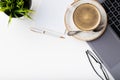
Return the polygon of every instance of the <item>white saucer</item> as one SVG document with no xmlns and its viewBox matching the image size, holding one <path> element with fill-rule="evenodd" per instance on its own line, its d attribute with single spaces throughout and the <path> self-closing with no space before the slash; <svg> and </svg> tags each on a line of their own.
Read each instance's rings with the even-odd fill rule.
<svg viewBox="0 0 120 80">
<path fill-rule="evenodd" d="M 100 11 L 101 17 L 101 23 L 100 27 L 101 25 L 105 27 L 100 31 L 96 32 L 90 31 L 83 31 L 73 36 L 76 38 L 80 40 L 89 41 L 94 40 L 101 36 L 104 32 L 107 26 L 107 15 L 104 9 L 100 4 L 101 3 L 96 2 L 98 1 L 90 0 L 79 0 L 81 1 L 74 2 L 67 10 L 65 16 L 65 25 L 68 31 L 78 31 L 79 30 L 75 25 L 73 21 L 73 14 L 75 9 L 80 5 L 85 3 L 89 3 L 95 5 L 98 9 Z"/>
</svg>

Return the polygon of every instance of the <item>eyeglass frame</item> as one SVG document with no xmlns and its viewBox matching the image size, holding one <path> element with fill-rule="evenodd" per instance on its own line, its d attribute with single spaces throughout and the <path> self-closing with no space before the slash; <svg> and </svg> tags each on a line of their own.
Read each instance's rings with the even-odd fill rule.
<svg viewBox="0 0 120 80">
<path fill-rule="evenodd" d="M 104 67 L 103 62 L 95 55 L 94 54 L 94 53 L 89 50 L 87 50 L 86 53 L 87 56 L 91 66 L 95 72 L 98 76 L 99 78 L 100 76 L 101 80 L 105 80 L 104 79 L 97 71 L 93 65 L 92 60 L 91 62 L 90 55 L 92 59 L 93 58 L 97 64 L 98 63 L 100 66 L 100 68 L 106 80 L 110 80 L 109 76 L 105 68 Z"/>
</svg>

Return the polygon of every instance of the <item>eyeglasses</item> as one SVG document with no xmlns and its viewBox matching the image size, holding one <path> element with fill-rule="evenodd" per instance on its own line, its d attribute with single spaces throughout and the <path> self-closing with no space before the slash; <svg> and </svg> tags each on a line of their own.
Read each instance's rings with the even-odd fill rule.
<svg viewBox="0 0 120 80">
<path fill-rule="evenodd" d="M 96 55 L 94 55 L 94 53 L 91 52 L 90 50 L 88 50 L 86 51 L 86 55 L 87 55 L 88 59 L 94 71 L 95 71 L 95 72 L 102 80 L 110 80 L 107 71 L 105 69 L 102 62 L 100 60 Z M 104 76 L 103 78 L 101 74 L 95 68 L 93 64 L 91 59 L 92 58 L 94 61 L 100 65 L 100 68 Z M 90 58 L 91 57 L 91 58 Z"/>
</svg>

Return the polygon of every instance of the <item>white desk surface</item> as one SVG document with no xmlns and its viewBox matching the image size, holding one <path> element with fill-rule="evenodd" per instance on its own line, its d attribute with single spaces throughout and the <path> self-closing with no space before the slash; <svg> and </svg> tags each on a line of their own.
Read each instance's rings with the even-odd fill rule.
<svg viewBox="0 0 120 80">
<path fill-rule="evenodd" d="M 96 75 L 90 65 L 86 56 L 85 51 L 91 48 L 86 44 L 88 43 L 75 39 L 76 38 L 66 36 L 66 38 L 64 39 L 56 38 L 51 36 L 35 33 L 29 30 L 30 25 L 29 21 L 25 20 L 19 20 L 13 19 L 9 26 L 7 24 L 8 18 L 4 13 L 0 13 L 0 80 L 101 80 Z M 72 0 L 50 0 L 52 1 L 44 0 L 40 1 L 40 0 L 36 3 L 41 2 L 39 8 L 35 9 L 40 13 L 37 19 L 36 16 L 37 12 L 33 15 L 33 19 L 36 23 L 35 27 L 46 26 L 51 26 L 53 27 L 48 27 L 54 29 L 61 31 L 65 29 L 64 22 L 64 15 L 65 11 L 68 6 L 68 5 L 72 3 Z M 53 17 L 53 12 L 51 11 L 55 11 L 56 13 L 57 14 Z M 32 0 L 34 1 L 36 2 L 36 0 Z M 45 15 L 50 14 L 47 16 Z M 57 16 L 59 17 L 55 17 L 55 16 Z"/>
</svg>

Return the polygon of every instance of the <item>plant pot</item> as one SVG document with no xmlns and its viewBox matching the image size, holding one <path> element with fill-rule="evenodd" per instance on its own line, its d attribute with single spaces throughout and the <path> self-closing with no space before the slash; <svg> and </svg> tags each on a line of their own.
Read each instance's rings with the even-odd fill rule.
<svg viewBox="0 0 120 80">
<path fill-rule="evenodd" d="M 27 9 L 30 9 L 32 4 L 32 0 L 24 0 L 24 6 L 23 7 Z M 9 16 L 10 16 L 11 12 L 9 11 L 5 11 L 4 13 Z M 22 17 L 24 15 L 19 14 L 15 14 L 18 16 L 16 17 Z M 12 16 L 13 18 L 17 18 L 13 15 Z"/>
</svg>

